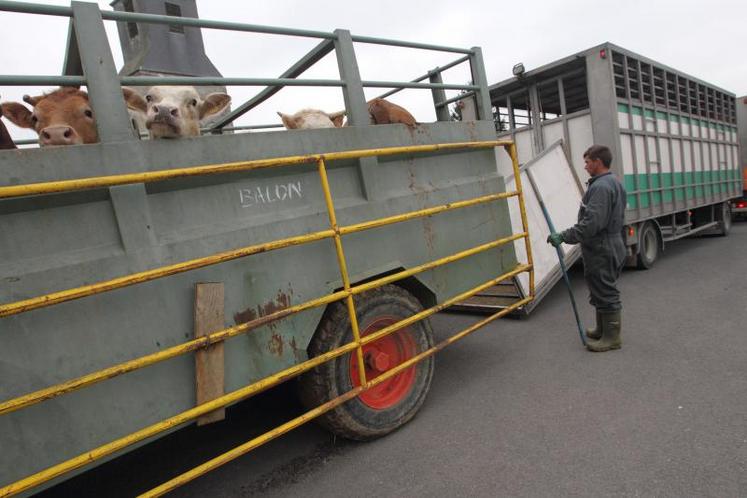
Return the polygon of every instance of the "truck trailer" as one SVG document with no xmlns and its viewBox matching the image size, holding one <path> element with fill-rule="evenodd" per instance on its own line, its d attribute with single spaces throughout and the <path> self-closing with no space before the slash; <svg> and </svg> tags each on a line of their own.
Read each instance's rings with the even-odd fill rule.
<svg viewBox="0 0 747 498">
<path fill-rule="evenodd" d="M 574 167 L 578 183 L 584 187 L 588 177 L 583 168 L 583 152 L 593 144 L 607 145 L 613 154 L 612 172 L 623 181 L 627 194 L 625 235 L 629 253 L 629 264 L 644 268 L 653 266 L 668 242 L 691 235 L 711 233 L 727 236 L 731 226 L 731 200 L 742 195 L 742 171 L 739 159 L 736 98 L 734 94 L 660 63 L 610 43 L 604 43 L 530 71 L 517 64 L 512 78 L 489 86 L 498 137 L 516 141 L 520 165 L 529 162 L 557 140 L 562 140 L 568 159 Z M 510 162 L 498 155 L 499 172 L 509 174 Z"/>
</svg>

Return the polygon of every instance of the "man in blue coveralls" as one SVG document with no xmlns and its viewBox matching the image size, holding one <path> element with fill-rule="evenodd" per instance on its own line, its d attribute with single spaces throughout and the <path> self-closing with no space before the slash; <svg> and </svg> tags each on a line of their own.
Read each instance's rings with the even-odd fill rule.
<svg viewBox="0 0 747 498">
<path fill-rule="evenodd" d="M 591 305 L 596 308 L 596 327 L 585 332 L 591 340 L 587 342 L 587 349 L 596 352 L 602 352 L 621 348 L 621 306 L 620 293 L 616 284 L 626 258 L 626 248 L 623 236 L 624 215 L 626 204 L 626 192 L 619 180 L 610 171 L 612 155 L 608 146 L 594 145 L 584 153 L 585 169 L 591 176 L 578 213 L 577 224 L 559 233 L 551 233 L 546 241 L 556 247 L 563 243 L 581 245 L 585 279 L 589 288 Z"/>
</svg>

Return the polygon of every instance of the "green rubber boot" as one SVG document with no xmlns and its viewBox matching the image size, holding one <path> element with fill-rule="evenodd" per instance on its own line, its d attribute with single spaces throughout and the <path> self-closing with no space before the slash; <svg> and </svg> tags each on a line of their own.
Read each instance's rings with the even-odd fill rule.
<svg viewBox="0 0 747 498">
<path fill-rule="evenodd" d="M 596 309 L 596 320 L 595 327 L 586 329 L 585 333 L 588 338 L 593 340 L 597 340 L 601 339 L 602 333 L 600 312 Z"/>
<path fill-rule="evenodd" d="M 587 350 L 594 352 L 603 352 L 621 348 L 621 340 L 620 336 L 621 330 L 621 310 L 607 312 L 600 312 L 600 324 L 602 331 L 601 339 L 587 342 Z"/>
</svg>

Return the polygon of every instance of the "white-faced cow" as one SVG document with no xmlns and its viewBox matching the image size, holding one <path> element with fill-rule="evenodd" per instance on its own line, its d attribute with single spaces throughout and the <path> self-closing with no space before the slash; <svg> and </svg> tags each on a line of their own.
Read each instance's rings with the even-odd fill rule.
<svg viewBox="0 0 747 498">
<path fill-rule="evenodd" d="M 315 109 L 304 109 L 294 114 L 290 115 L 278 112 L 286 129 L 307 129 L 326 128 L 341 127 L 346 110 L 341 111 L 334 113 L 327 113 L 323 111 Z"/>
<path fill-rule="evenodd" d="M 25 105 L 15 102 L 8 102 L 2 103 L 2 114 L 19 127 L 35 130 L 39 136 L 39 146 L 85 144 L 98 142 L 98 136 L 92 108 L 89 103 L 88 94 L 76 87 L 61 87 L 51 92 L 33 97 L 26 95 L 22 99 L 34 109 L 30 111 Z"/>
<path fill-rule="evenodd" d="M 188 137 L 200 135 L 200 122 L 226 109 L 230 103 L 231 97 L 224 93 L 211 93 L 202 99 L 195 88 L 191 86 L 154 86 L 148 90 L 144 98 L 132 89 L 124 86 L 123 91 L 128 108 L 132 111 L 143 113 L 145 117 L 145 126 L 149 132 L 151 139 Z"/>
</svg>

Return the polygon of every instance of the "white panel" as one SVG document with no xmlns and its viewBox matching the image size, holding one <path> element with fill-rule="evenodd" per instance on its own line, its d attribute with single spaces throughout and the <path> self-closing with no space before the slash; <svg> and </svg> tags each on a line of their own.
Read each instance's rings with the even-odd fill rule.
<svg viewBox="0 0 747 498">
<path fill-rule="evenodd" d="M 715 171 L 722 168 L 722 165 L 719 164 L 718 152 L 716 144 L 709 144 L 710 153 L 711 159 L 711 168 Z"/>
<path fill-rule="evenodd" d="M 644 143 L 644 137 L 640 136 L 634 137 L 636 160 L 639 173 L 641 174 L 645 173 L 646 159 Z"/>
<path fill-rule="evenodd" d="M 700 136 L 704 138 L 711 138 L 709 133 L 709 129 L 707 125 L 705 124 L 701 124 L 700 129 Z M 702 120 L 701 123 L 705 123 Z"/>
<path fill-rule="evenodd" d="M 644 116 L 645 127 L 646 131 L 656 132 L 655 127 L 656 119 L 652 117 L 650 117 Z"/>
<path fill-rule="evenodd" d="M 656 148 L 656 141 L 654 137 L 646 137 L 646 140 L 648 148 L 648 154 L 649 170 L 650 174 L 654 174 L 660 172 L 661 165 Z"/>
<path fill-rule="evenodd" d="M 630 129 L 629 115 L 628 113 L 618 112 L 618 119 L 619 127 L 622 129 Z"/>
<path fill-rule="evenodd" d="M 686 136 L 690 136 L 691 134 L 691 127 L 689 123 L 683 122 L 680 127 L 681 129 L 681 135 Z"/>
<path fill-rule="evenodd" d="M 638 131 L 643 131 L 642 116 L 635 114 L 632 117 L 633 128 Z"/>
<path fill-rule="evenodd" d="M 667 173 L 672 173 L 672 167 L 669 149 L 669 138 L 659 138 L 659 144 L 661 156 L 660 160 L 661 162 L 661 171 Z"/>
<path fill-rule="evenodd" d="M 632 143 L 631 136 L 626 134 L 620 134 L 621 142 L 621 155 L 623 170 L 623 175 L 634 174 L 635 171 L 633 161 Z"/>
<path fill-rule="evenodd" d="M 570 150 L 571 154 L 570 161 L 579 178 L 584 184 L 588 178 L 588 174 L 584 168 L 583 154 L 593 143 L 593 136 L 591 122 L 591 115 L 588 114 L 568 120 L 570 143 Z"/>
<path fill-rule="evenodd" d="M 681 135 L 680 123 L 677 121 L 670 121 L 670 131 L 669 133 L 673 135 Z"/>
<path fill-rule="evenodd" d="M 561 231 L 575 224 L 576 216 L 582 197 L 582 193 L 577 184 L 562 148 L 558 145 L 550 149 L 538 159 L 528 165 L 526 169 L 530 170 L 557 231 Z M 524 189 L 526 210 L 530 234 L 530 240 L 535 268 L 535 282 L 539 289 L 546 277 L 559 266 L 556 250 L 545 241 L 550 232 L 536 194 L 526 172 L 522 172 L 522 185 Z M 521 218 L 518 203 L 512 200 L 509 205 L 513 233 L 522 232 Z M 514 241 L 518 261 L 527 261 L 524 239 Z M 521 274 L 518 279 L 524 295 L 529 293 L 529 278 L 527 274 Z M 571 251 L 578 251 L 580 247 L 563 244 L 563 248 L 567 255 Z M 507 189 L 512 191 L 515 187 L 513 176 L 507 180 Z"/>
<path fill-rule="evenodd" d="M 672 171 L 679 172 L 683 171 L 683 165 L 681 148 L 682 142 L 680 139 L 672 139 L 672 156 L 671 160 L 672 166 Z"/>
<path fill-rule="evenodd" d="M 707 153 L 707 148 L 705 151 L 703 142 L 694 142 L 695 150 L 695 156 L 694 161 L 695 167 L 695 171 L 700 172 L 704 171 L 708 169 L 708 165 L 709 157 Z"/>
<path fill-rule="evenodd" d="M 520 164 L 524 164 L 532 159 L 534 155 L 533 146 L 532 129 L 528 128 L 525 128 L 515 134 L 515 141 L 517 149 L 518 160 Z"/>
<path fill-rule="evenodd" d="M 668 125 L 667 120 L 658 118 L 660 119 L 657 119 L 657 124 L 659 133 L 668 133 Z"/>
<path fill-rule="evenodd" d="M 563 124 L 561 120 L 557 122 L 542 126 L 543 138 L 545 146 L 551 145 L 556 141 L 564 138 L 563 129 Z"/>
<path fill-rule="evenodd" d="M 684 144 L 684 150 L 683 163 L 685 170 L 689 172 L 693 171 L 692 148 L 691 150 L 692 142 L 687 140 L 683 142 Z"/>
</svg>

